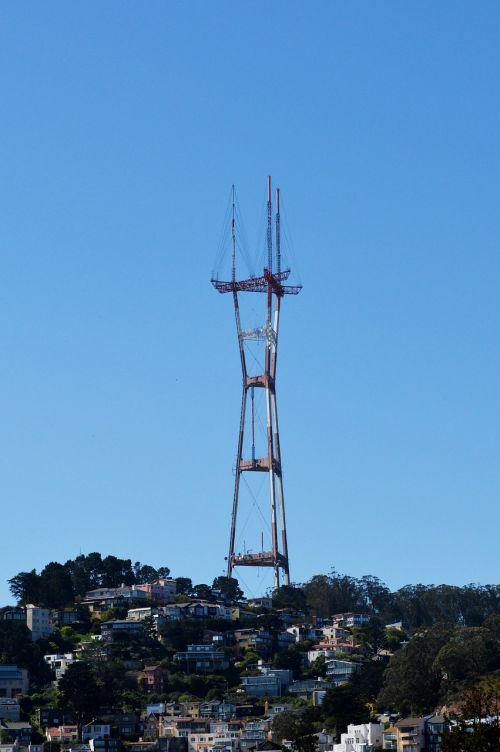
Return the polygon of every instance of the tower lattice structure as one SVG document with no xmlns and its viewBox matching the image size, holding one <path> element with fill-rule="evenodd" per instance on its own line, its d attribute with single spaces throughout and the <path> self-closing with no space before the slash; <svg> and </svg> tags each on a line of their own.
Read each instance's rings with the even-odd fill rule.
<svg viewBox="0 0 500 752">
<path fill-rule="evenodd" d="M 286 525 L 282 467 L 276 395 L 276 378 L 281 301 L 285 295 L 297 295 L 303 286 L 286 284 L 291 272 L 290 268 L 282 269 L 280 199 L 280 189 L 276 190 L 274 225 L 273 233 L 273 207 L 270 176 L 267 182 L 267 228 L 266 237 L 267 263 L 261 275 L 236 280 L 236 240 L 234 187 L 233 187 L 231 232 L 232 240 L 231 281 L 210 280 L 219 293 L 232 293 L 242 373 L 242 397 L 235 472 L 235 478 L 227 570 L 227 576 L 231 577 L 235 566 L 268 567 L 274 569 L 274 586 L 279 587 L 281 569 L 284 585 L 290 584 L 290 572 Z M 256 553 L 247 552 L 235 554 L 235 547 L 241 479 L 243 473 L 267 473 L 269 478 L 271 550 Z M 242 329 L 239 300 L 240 293 L 262 293 L 266 301 L 264 325 L 255 329 Z M 264 391 L 265 402 L 267 451 L 264 456 L 256 456 L 254 429 L 254 393 L 259 389 Z M 254 376 L 249 373 L 245 340 L 259 340 L 264 342 L 264 371 Z M 249 397 L 251 414 L 251 457 L 244 457 L 246 419 Z"/>
</svg>

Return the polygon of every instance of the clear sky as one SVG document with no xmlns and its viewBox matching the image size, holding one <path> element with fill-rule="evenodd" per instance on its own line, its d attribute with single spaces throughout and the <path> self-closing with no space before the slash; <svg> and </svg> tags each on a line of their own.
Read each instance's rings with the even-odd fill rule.
<svg viewBox="0 0 500 752">
<path fill-rule="evenodd" d="M 231 184 L 236 183 L 250 241 L 255 248 L 267 174 L 281 185 L 304 289 L 298 298 L 284 300 L 278 388 L 292 580 L 300 582 L 332 568 L 355 575 L 376 574 L 394 588 L 410 582 L 498 582 L 500 407 L 499 277 L 500 199 L 500 5 L 496 2 L 226 2 L 15 2 L 0 5 L 0 484 L 1 504 L 0 603 L 9 601 L 6 580 L 15 573 L 96 550 L 171 568 L 173 574 L 206 583 L 222 572 L 227 548 L 240 397 L 240 370 L 230 300 L 213 292 L 209 280 Z"/>
</svg>

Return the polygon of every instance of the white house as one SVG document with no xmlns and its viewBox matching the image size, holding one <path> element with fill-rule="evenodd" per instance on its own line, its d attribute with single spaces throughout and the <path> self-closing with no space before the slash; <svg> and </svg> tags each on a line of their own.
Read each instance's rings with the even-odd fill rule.
<svg viewBox="0 0 500 752">
<path fill-rule="evenodd" d="M 333 744 L 333 752 L 370 752 L 375 749 L 382 747 L 384 725 L 379 723 L 369 723 L 357 725 L 352 724 L 348 725 L 347 732 L 342 734 L 340 744 Z"/>
<path fill-rule="evenodd" d="M 77 661 L 73 653 L 67 653 L 65 654 L 48 654 L 44 656 L 44 660 L 55 673 L 57 681 L 63 676 L 69 665 Z"/>
</svg>

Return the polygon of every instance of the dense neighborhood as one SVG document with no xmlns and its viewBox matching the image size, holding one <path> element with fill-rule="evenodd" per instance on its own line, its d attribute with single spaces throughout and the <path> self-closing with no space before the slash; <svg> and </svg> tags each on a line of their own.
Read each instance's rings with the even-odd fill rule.
<svg viewBox="0 0 500 752">
<path fill-rule="evenodd" d="M 158 568 L 95 553 L 61 564 L 52 561 L 40 572 L 21 572 L 8 582 L 16 603 L 0 609 L 0 752 L 37 752 L 115 750 L 181 752 L 255 752 L 286 749 L 307 752 L 370 752 L 377 749 L 398 752 L 446 752 L 478 738 L 478 749 L 499 750 L 497 699 L 500 693 L 500 589 L 496 586 L 408 586 L 393 593 L 375 577 L 354 578 L 334 572 L 316 576 L 304 584 L 279 588 L 261 597 L 245 598 L 235 578 L 217 577 L 212 584 L 194 585 L 188 577 L 171 577 L 168 567 Z"/>
</svg>

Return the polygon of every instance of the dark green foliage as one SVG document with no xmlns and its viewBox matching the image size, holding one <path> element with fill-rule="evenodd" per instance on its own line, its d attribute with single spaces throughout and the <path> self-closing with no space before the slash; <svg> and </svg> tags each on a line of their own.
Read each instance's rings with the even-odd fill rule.
<svg viewBox="0 0 500 752">
<path fill-rule="evenodd" d="M 306 607 L 306 597 L 302 588 L 294 585 L 284 585 L 273 591 L 272 597 L 273 607 L 279 609 L 289 609 L 297 611 L 303 611 Z"/>
<path fill-rule="evenodd" d="M 63 607 L 73 603 L 74 599 L 74 591 L 71 577 L 66 567 L 56 562 L 51 562 L 44 567 L 40 574 L 40 602 L 49 608 Z"/>
<path fill-rule="evenodd" d="M 434 666 L 441 674 L 453 689 L 461 684 L 469 682 L 500 667 L 500 643 L 497 637 L 486 627 L 457 627 L 446 644 L 441 649 L 434 660 Z"/>
<path fill-rule="evenodd" d="M 40 579 L 35 569 L 28 572 L 21 572 L 8 580 L 10 591 L 17 602 L 24 605 L 31 602 L 36 603 L 40 603 Z"/>
<path fill-rule="evenodd" d="M 219 591 L 230 601 L 237 601 L 241 599 L 244 594 L 240 587 L 237 579 L 232 577 L 220 576 L 215 578 L 213 582 L 212 588 Z"/>
<path fill-rule="evenodd" d="M 359 579 L 333 571 L 328 575 L 315 575 L 301 587 L 306 596 L 308 609 L 313 615 L 326 616 L 346 611 L 363 612 L 379 616 L 384 624 L 399 621 L 408 624 L 410 630 L 439 623 L 454 625 L 479 626 L 489 615 L 500 612 L 500 585 L 478 585 L 472 584 L 462 587 L 443 585 L 408 585 L 392 593 L 378 578 L 367 575 Z"/>
<path fill-rule="evenodd" d="M 79 555 L 73 560 L 68 560 L 64 565 L 57 562 L 51 562 L 38 575 L 35 570 L 28 572 L 21 572 L 9 580 L 10 591 L 19 603 L 25 604 L 30 602 L 51 608 L 60 608 L 72 603 L 78 597 L 82 597 L 87 591 L 100 587 L 118 587 L 123 584 L 130 585 L 149 582 L 160 577 L 167 577 L 170 570 L 166 567 L 155 568 L 137 561 L 133 567 L 130 559 L 123 559 L 110 555 L 103 558 L 99 552 L 93 552 L 87 555 Z"/>
<path fill-rule="evenodd" d="M 384 679 L 384 685 L 379 696 L 379 704 L 385 708 L 397 709 L 403 714 L 411 713 L 416 714 L 431 711 L 437 704 L 440 692 L 441 682 L 441 675 L 434 663 L 436 657 L 440 650 L 449 640 L 451 633 L 450 628 L 438 626 L 416 635 L 408 644 L 394 654 L 385 672 Z"/>
<path fill-rule="evenodd" d="M 64 675 L 59 681 L 60 705 L 63 710 L 73 712 L 80 728 L 83 722 L 89 722 L 97 713 L 102 699 L 101 687 L 98 682 L 95 672 L 86 663 L 78 662 L 69 666 Z"/>
<path fill-rule="evenodd" d="M 500 668 L 500 643 L 496 633 L 497 619 L 491 618 L 484 622 L 492 627 L 459 627 L 435 626 L 421 632 L 393 656 L 385 673 L 383 687 L 379 697 L 379 703 L 387 708 L 396 709 L 403 713 L 418 713 L 432 710 L 440 702 L 446 702 L 457 692 L 480 677 Z"/>
<path fill-rule="evenodd" d="M 278 651 L 273 658 L 273 666 L 280 669 L 287 669 L 292 671 L 295 679 L 300 678 L 302 674 L 304 665 L 304 653 L 297 644 L 291 644 L 287 649 Z"/>
<path fill-rule="evenodd" d="M 366 648 L 371 654 L 376 653 L 378 649 L 385 646 L 386 630 L 383 622 L 379 617 L 373 616 L 368 623 L 360 627 L 354 627 L 352 631 L 355 643 L 359 644 Z"/>
<path fill-rule="evenodd" d="M 358 724 L 368 722 L 370 718 L 370 712 L 364 700 L 359 694 L 353 684 L 350 682 L 328 690 L 323 700 L 322 709 L 325 719 L 328 719 L 330 725 L 334 725 L 336 730 L 337 738 L 340 741 L 340 735 L 347 727 L 348 723 Z"/>
<path fill-rule="evenodd" d="M 197 599 L 210 601 L 215 600 L 210 586 L 204 583 L 193 586 L 192 591 L 192 595 Z"/>
<path fill-rule="evenodd" d="M 26 669 L 30 672 L 31 687 L 35 690 L 50 682 L 53 677 L 52 673 L 43 659 L 44 652 L 40 644 L 31 642 L 31 634 L 24 624 L 16 622 L 0 621 L 0 663 L 13 664 Z"/>
<path fill-rule="evenodd" d="M 375 705 L 379 694 L 383 685 L 384 674 L 386 666 L 382 662 L 370 660 L 362 664 L 352 675 L 349 682 L 355 694 L 366 704 Z"/>
<path fill-rule="evenodd" d="M 442 734 L 441 752 L 498 752 L 500 748 L 500 730 L 498 701 L 493 691 L 483 687 L 478 686 L 470 688 L 463 693 L 460 712 L 451 714 L 448 720 L 453 723 L 450 729 Z"/>
<path fill-rule="evenodd" d="M 295 742 L 298 738 L 302 736 L 304 732 L 304 728 L 300 716 L 296 713 L 286 711 L 278 714 L 274 719 L 272 725 L 272 737 L 274 742 L 280 743 L 284 740 L 290 740 Z"/>
<path fill-rule="evenodd" d="M 177 590 L 177 594 L 184 595 L 191 595 L 193 588 L 192 579 L 185 577 L 177 577 L 176 580 Z"/>
</svg>

